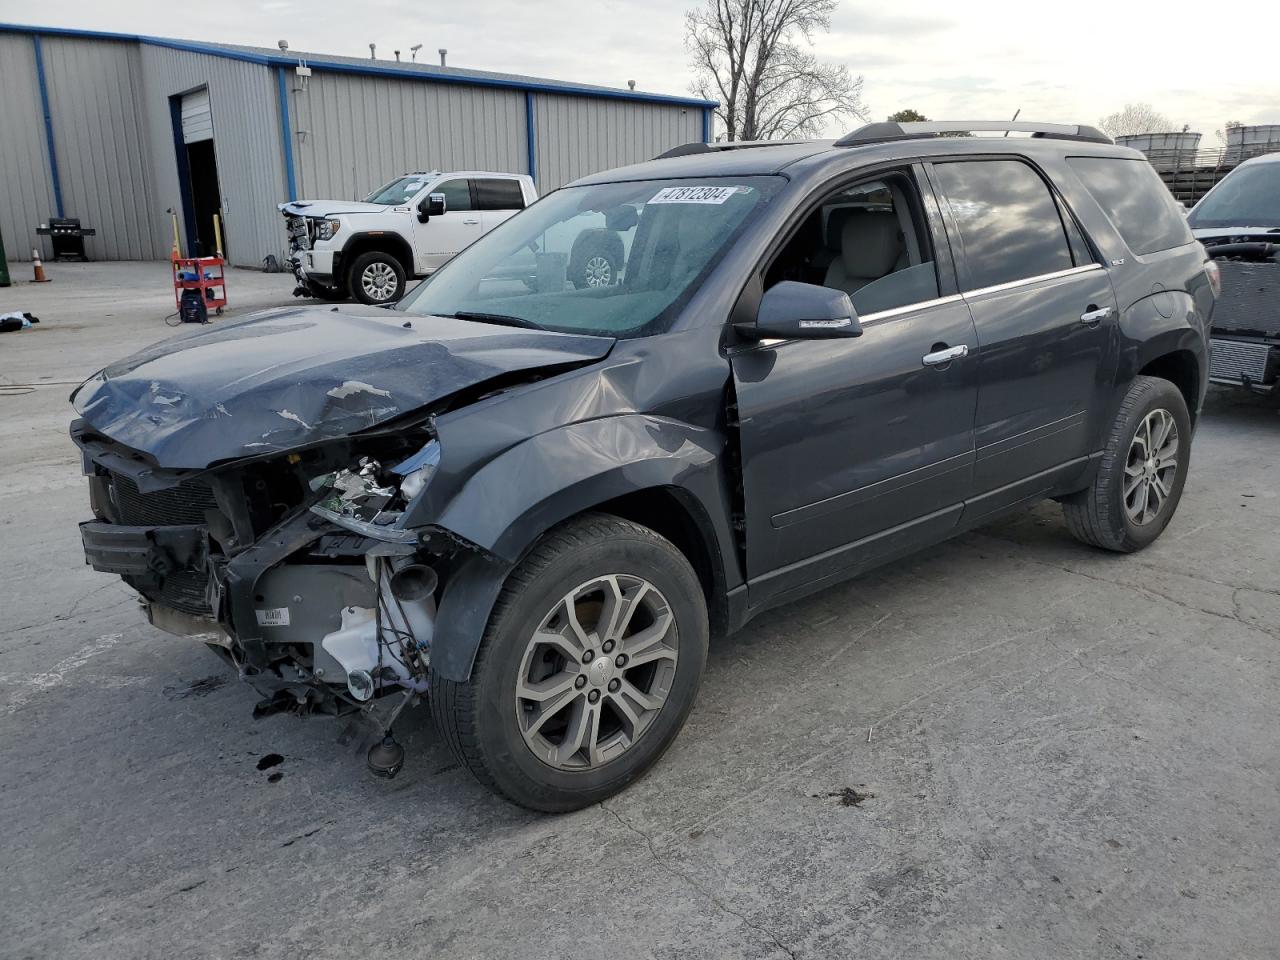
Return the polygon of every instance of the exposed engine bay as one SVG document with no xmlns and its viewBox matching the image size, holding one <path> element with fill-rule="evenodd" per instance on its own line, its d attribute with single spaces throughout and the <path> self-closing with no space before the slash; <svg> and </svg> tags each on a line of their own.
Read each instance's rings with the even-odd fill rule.
<svg viewBox="0 0 1280 960">
<path fill-rule="evenodd" d="M 72 433 L 85 455 L 95 520 L 81 525 L 86 555 L 96 569 L 119 574 L 144 597 L 150 622 L 163 629 L 203 640 L 229 661 L 263 696 L 257 715 L 285 711 L 339 715 L 363 711 L 388 728 L 393 710 L 425 690 L 436 611 L 437 569 L 447 571 L 458 542 L 398 527 L 406 500 L 420 491 L 439 462 L 439 445 L 424 428 L 371 442 L 383 459 L 367 455 L 339 468 L 347 443 L 193 475 L 149 468 L 80 421 Z M 399 694 L 391 708 L 383 702 Z"/>
</svg>

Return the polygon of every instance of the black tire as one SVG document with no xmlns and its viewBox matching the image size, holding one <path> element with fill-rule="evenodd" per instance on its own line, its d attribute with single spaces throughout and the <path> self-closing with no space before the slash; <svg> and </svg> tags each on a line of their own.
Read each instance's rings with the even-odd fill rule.
<svg viewBox="0 0 1280 960">
<path fill-rule="evenodd" d="M 335 302 L 347 300 L 349 296 L 346 289 L 331 287 L 308 281 L 306 285 L 306 291 L 311 298 L 329 302 Z"/>
<path fill-rule="evenodd" d="M 1157 539 L 1175 514 L 1185 482 L 1191 449 L 1191 425 L 1185 399 L 1174 383 L 1156 377 L 1138 376 L 1129 388 L 1109 429 L 1097 473 L 1091 487 L 1063 501 L 1064 514 L 1069 531 L 1077 539 L 1087 544 L 1112 551 L 1128 553 L 1143 549 Z M 1171 414 L 1177 433 L 1176 465 L 1168 495 L 1151 517 L 1141 523 L 1133 521 L 1125 502 L 1126 467 L 1130 465 L 1130 453 L 1137 433 L 1149 416 L 1161 409 Z"/>
<path fill-rule="evenodd" d="M 404 295 L 406 286 L 406 274 L 400 262 L 391 254 L 379 251 L 370 251 L 355 258 L 348 273 L 348 287 L 353 299 L 369 305 L 382 305 L 396 302 Z M 379 286 L 374 282 L 374 276 L 365 277 L 368 271 L 374 271 L 385 279 L 385 285 Z M 385 291 L 387 295 L 380 298 L 373 291 Z"/>
<path fill-rule="evenodd" d="M 577 289 L 610 286 L 617 283 L 624 259 L 624 248 L 620 237 L 613 231 L 602 229 L 583 231 L 574 243 L 567 272 L 567 276 Z"/>
<path fill-rule="evenodd" d="M 679 733 L 693 705 L 706 661 L 709 629 L 705 599 L 698 578 L 686 558 L 667 540 L 646 527 L 608 515 L 594 514 L 575 519 L 549 532 L 511 574 L 493 610 L 468 682 L 456 683 L 432 673 L 428 697 L 436 726 L 458 760 L 484 785 L 524 807 L 545 812 L 564 812 L 591 805 L 623 789 L 654 763 Z M 660 593 L 672 615 L 676 657 L 665 700 L 645 729 L 621 753 L 590 768 L 572 770 L 556 767 L 538 757 L 522 735 L 516 686 L 534 630 L 565 596 L 582 584 L 610 573 L 643 578 Z"/>
</svg>

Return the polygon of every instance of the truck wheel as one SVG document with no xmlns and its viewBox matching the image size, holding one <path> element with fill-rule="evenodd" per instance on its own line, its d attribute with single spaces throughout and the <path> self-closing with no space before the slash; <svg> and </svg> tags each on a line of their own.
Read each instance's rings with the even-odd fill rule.
<svg viewBox="0 0 1280 960">
<path fill-rule="evenodd" d="M 524 807 L 553 813 L 574 810 L 599 801 L 626 787 L 658 759 L 679 732 L 691 710 L 706 661 L 709 628 L 705 600 L 698 578 L 686 558 L 668 541 L 647 527 L 598 513 L 572 521 L 548 533 L 509 577 L 491 616 L 468 682 L 458 683 L 433 674 L 428 697 L 437 727 L 457 758 L 485 785 Z"/>
<path fill-rule="evenodd" d="M 1139 375 L 1131 385 L 1110 428 L 1098 472 L 1091 486 L 1063 503 L 1069 532 L 1084 543 L 1119 552 L 1136 552 L 1157 539 L 1176 511 L 1186 478 L 1191 444 L 1191 426 L 1185 399 L 1177 387 L 1165 379 Z"/>
<path fill-rule="evenodd" d="M 377 305 L 395 302 L 401 298 L 405 292 L 406 278 L 404 270 L 396 258 L 389 254 L 377 251 L 371 251 L 358 256 L 352 264 L 349 274 L 349 288 L 353 297 L 364 304 Z"/>
<path fill-rule="evenodd" d="M 611 286 L 617 282 L 624 258 L 624 248 L 617 234 L 607 230 L 591 230 L 583 233 L 573 245 L 567 276 L 577 289 Z"/>
</svg>

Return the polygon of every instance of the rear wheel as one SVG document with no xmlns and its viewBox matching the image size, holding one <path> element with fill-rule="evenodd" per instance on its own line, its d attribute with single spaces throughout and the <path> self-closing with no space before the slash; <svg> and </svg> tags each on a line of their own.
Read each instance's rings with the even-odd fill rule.
<svg viewBox="0 0 1280 960">
<path fill-rule="evenodd" d="M 1117 552 L 1134 552 L 1154 542 L 1170 522 L 1180 500 L 1187 472 L 1191 438 L 1190 418 L 1183 395 L 1174 384 L 1161 378 L 1138 376 L 1129 389 L 1112 424 L 1099 468 L 1092 486 L 1063 503 L 1069 531 L 1080 541 Z"/>
<path fill-rule="evenodd" d="M 708 629 L 705 601 L 697 576 L 681 552 L 652 530 L 618 518 L 598 514 L 573 521 L 549 534 L 512 574 L 494 610 L 468 683 L 456 683 L 433 674 L 429 696 L 435 722 L 460 761 L 483 783 L 525 807 L 552 812 L 568 811 L 594 803 L 624 788 L 657 760 L 678 733 L 693 705 L 706 660 Z"/>
<path fill-rule="evenodd" d="M 353 297 L 364 304 L 379 305 L 398 301 L 405 293 L 406 277 L 404 269 L 396 258 L 386 252 L 373 251 L 359 255 L 353 262 L 349 274 L 349 288 Z"/>
</svg>

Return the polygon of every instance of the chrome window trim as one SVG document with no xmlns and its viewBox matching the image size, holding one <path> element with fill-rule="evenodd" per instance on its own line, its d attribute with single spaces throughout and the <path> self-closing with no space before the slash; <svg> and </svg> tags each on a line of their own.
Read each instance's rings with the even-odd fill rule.
<svg viewBox="0 0 1280 960">
<path fill-rule="evenodd" d="M 919 310 L 961 301 L 963 297 L 960 293 L 918 302 L 903 306 L 859 316 L 859 321 L 864 324 L 892 318 Z"/>
<path fill-rule="evenodd" d="M 858 321 L 863 325 L 889 320 L 918 311 L 967 300 L 970 298 L 1017 288 L 1032 284 L 1105 269 L 1097 262 L 1053 272 L 937 298 L 859 316 Z M 785 343 L 804 342 L 799 339 L 766 338 L 752 342 L 752 347 L 774 347 Z"/>
<path fill-rule="evenodd" d="M 1103 269 L 1097 262 L 1093 263 L 1004 283 L 966 291 L 962 291 L 961 296 L 965 299 L 1008 290 L 1036 283 Z"/>
</svg>

